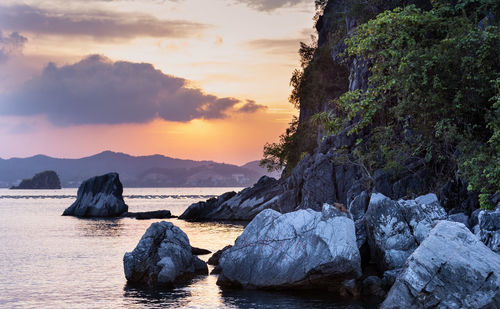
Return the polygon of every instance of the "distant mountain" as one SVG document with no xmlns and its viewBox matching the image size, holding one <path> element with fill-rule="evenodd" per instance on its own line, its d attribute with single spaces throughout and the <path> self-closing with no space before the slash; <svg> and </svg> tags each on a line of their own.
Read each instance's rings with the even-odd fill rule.
<svg viewBox="0 0 500 309">
<path fill-rule="evenodd" d="M 185 186 L 189 187 L 200 186 L 210 187 L 215 186 L 252 186 L 262 175 L 268 175 L 265 170 L 255 166 L 254 161 L 241 166 L 219 163 L 211 161 L 199 161 L 176 159 L 161 155 L 141 156 L 133 156 L 126 154 L 106 151 L 95 155 L 78 159 L 62 159 L 39 155 L 27 158 L 0 159 L 0 187 L 8 187 L 18 185 L 22 179 L 28 178 L 35 174 L 45 170 L 53 170 L 59 175 L 62 187 L 78 187 L 81 182 L 91 177 L 111 172 L 119 172 L 122 183 L 127 187 L 178 187 Z"/>
<path fill-rule="evenodd" d="M 260 161 L 258 161 L 260 160 L 252 161 L 245 164 L 240 167 L 247 169 L 252 170 L 260 174 L 269 176 L 274 178 L 279 179 L 281 176 L 282 171 L 278 171 L 268 172 L 266 168 L 261 167 L 259 164 Z"/>
</svg>

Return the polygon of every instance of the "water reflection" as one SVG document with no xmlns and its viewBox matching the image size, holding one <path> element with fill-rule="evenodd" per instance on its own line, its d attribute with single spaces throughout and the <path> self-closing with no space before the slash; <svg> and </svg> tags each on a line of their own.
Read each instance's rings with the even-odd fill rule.
<svg viewBox="0 0 500 309">
<path fill-rule="evenodd" d="M 220 293 L 224 306 L 232 308 L 319 308 L 331 308 L 342 309 L 340 308 L 351 309 L 366 308 L 360 303 L 356 303 L 352 301 L 344 301 L 334 297 L 326 293 L 310 291 L 308 292 L 282 292 L 272 291 L 250 290 L 222 289 Z"/>
<path fill-rule="evenodd" d="M 176 308 L 186 307 L 189 303 L 191 293 L 188 289 L 178 288 L 180 287 L 164 290 L 157 290 L 125 285 L 123 295 L 127 304 L 137 304 L 142 306 L 140 307 L 155 308 L 163 308 L 167 307 Z"/>
<path fill-rule="evenodd" d="M 79 232 L 79 236 L 90 237 L 114 237 L 121 236 L 125 226 L 122 219 L 84 219 L 78 218 L 75 222 L 75 227 Z"/>
</svg>

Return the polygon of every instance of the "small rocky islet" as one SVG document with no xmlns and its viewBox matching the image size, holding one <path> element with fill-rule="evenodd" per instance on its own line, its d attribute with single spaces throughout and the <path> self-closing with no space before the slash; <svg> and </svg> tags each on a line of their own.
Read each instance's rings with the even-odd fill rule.
<svg viewBox="0 0 500 309">
<path fill-rule="evenodd" d="M 61 189 L 61 183 L 59 177 L 55 171 L 49 171 L 51 170 L 38 173 L 29 179 L 23 179 L 19 185 L 11 187 L 10 189 L 14 189 L 18 190 L 23 189 L 28 189 L 32 190 L 37 189 L 41 189 L 45 190 L 50 189 Z"/>
</svg>

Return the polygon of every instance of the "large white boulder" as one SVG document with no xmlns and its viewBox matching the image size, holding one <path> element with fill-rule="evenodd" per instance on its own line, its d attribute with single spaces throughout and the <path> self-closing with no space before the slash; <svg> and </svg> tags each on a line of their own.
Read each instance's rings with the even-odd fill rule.
<svg viewBox="0 0 500 309">
<path fill-rule="evenodd" d="M 218 280 L 217 285 L 251 288 L 276 289 L 295 288 L 326 288 L 337 292 L 345 281 L 357 278 L 361 275 L 360 255 L 357 248 L 354 221 L 332 206 L 325 204 L 321 212 L 317 212 L 310 209 L 297 211 L 285 214 L 269 209 L 263 211 L 254 218 L 237 239 L 233 247 L 223 252 L 219 262 L 222 272 Z"/>
<path fill-rule="evenodd" d="M 487 247 L 461 223 L 446 221 L 439 221 L 426 238 L 407 260 L 381 307 L 382 309 L 397 308 L 498 308 L 500 304 L 500 256 Z"/>
<path fill-rule="evenodd" d="M 379 193 L 372 193 L 367 211 L 364 217 L 368 242 L 370 246 L 371 257 L 373 262 L 377 264 L 381 272 L 402 267 L 408 257 L 419 245 L 427 236 L 433 225 L 436 221 L 448 218 L 446 212 L 441 206 L 435 194 L 430 194 L 419 197 L 414 200 L 403 200 L 395 201 Z"/>
</svg>

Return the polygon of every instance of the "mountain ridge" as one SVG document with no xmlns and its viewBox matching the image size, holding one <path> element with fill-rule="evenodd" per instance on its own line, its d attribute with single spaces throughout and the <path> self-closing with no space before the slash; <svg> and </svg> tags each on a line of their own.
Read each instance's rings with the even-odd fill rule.
<svg viewBox="0 0 500 309">
<path fill-rule="evenodd" d="M 25 158 L 12 158 L 6 159 L 0 158 L 0 187 L 8 187 L 16 185 L 23 179 L 28 178 L 44 170 L 55 170 L 59 176 L 63 187 L 76 187 L 87 178 L 111 172 L 118 172 L 125 187 L 163 187 L 200 186 L 204 187 L 219 186 L 247 186 L 253 184 L 262 176 L 269 174 L 262 167 L 255 168 L 255 160 L 241 166 L 206 160 L 200 161 L 185 159 L 179 159 L 157 154 L 141 156 L 135 156 L 120 152 L 106 151 L 80 158 L 56 158 L 41 154 Z"/>
</svg>

